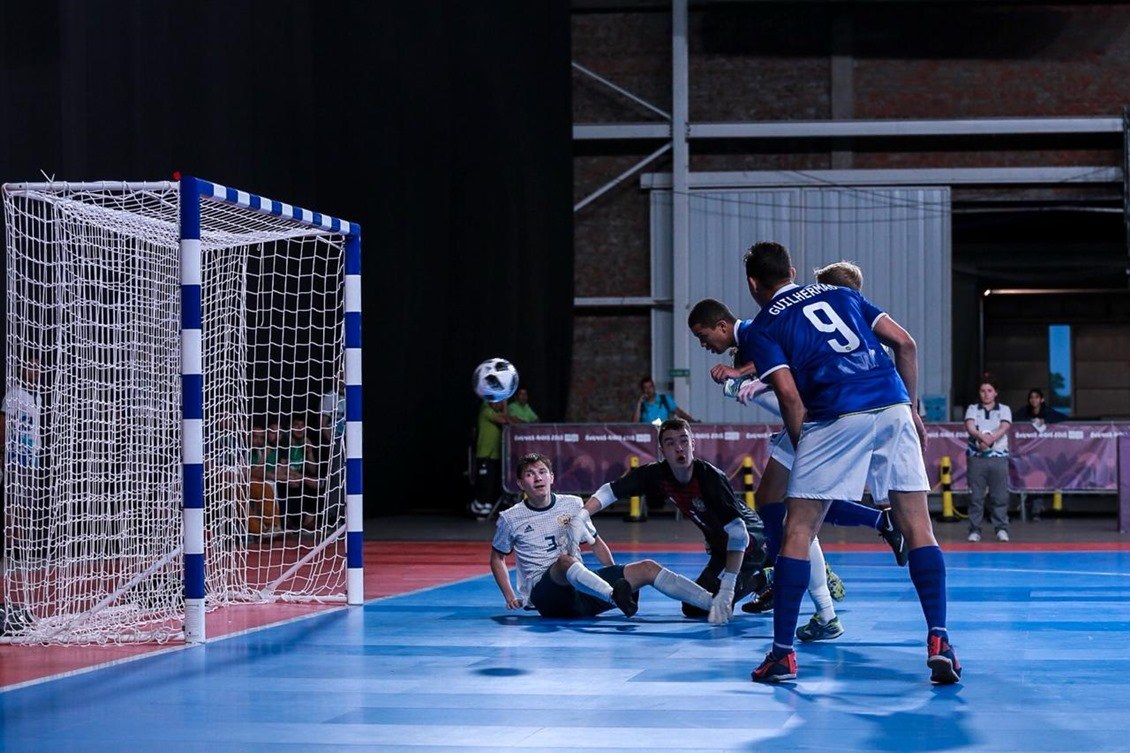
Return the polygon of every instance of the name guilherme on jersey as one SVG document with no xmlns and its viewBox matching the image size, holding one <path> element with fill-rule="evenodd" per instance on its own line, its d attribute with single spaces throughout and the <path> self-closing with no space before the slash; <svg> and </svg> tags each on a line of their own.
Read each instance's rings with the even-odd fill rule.
<svg viewBox="0 0 1130 753">
<path fill-rule="evenodd" d="M 826 291 L 835 289 L 836 287 L 820 283 L 815 283 L 799 289 L 773 300 L 767 309 L 768 314 L 774 316 L 779 314 L 794 304 L 802 302 L 814 297 Z"/>
</svg>

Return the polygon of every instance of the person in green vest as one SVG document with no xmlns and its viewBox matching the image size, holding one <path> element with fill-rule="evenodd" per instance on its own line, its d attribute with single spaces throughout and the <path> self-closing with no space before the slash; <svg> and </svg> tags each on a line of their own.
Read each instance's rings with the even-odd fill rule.
<svg viewBox="0 0 1130 753">
<path fill-rule="evenodd" d="M 507 424 L 516 422 L 509 413 L 509 405 L 506 400 L 494 402 L 483 400 L 478 414 L 476 427 L 474 477 L 473 481 L 474 496 L 470 504 L 470 513 L 480 520 L 487 520 L 503 496 L 501 469 L 502 449 L 502 427 Z"/>
<path fill-rule="evenodd" d="M 516 422 L 527 423 L 534 423 L 540 420 L 538 415 L 529 403 L 529 396 L 528 391 L 525 387 L 520 387 L 509 405 L 509 414 Z"/>
</svg>

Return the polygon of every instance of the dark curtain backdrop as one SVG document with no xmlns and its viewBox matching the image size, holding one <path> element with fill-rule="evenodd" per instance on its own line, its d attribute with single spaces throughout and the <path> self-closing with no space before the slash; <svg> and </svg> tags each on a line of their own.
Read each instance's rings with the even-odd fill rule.
<svg viewBox="0 0 1130 753">
<path fill-rule="evenodd" d="M 516 364 L 536 410 L 548 421 L 564 416 L 572 341 L 572 193 L 569 11 L 567 2 L 382 2 L 152 0 L 0 0 L 0 181 L 40 180 L 42 171 L 62 181 L 169 179 L 174 169 L 357 222 L 363 227 L 366 515 L 372 516 L 423 508 L 461 510 L 470 496 L 465 470 L 468 437 L 479 405 L 470 388 L 473 368 L 483 358 L 502 355 Z"/>
</svg>

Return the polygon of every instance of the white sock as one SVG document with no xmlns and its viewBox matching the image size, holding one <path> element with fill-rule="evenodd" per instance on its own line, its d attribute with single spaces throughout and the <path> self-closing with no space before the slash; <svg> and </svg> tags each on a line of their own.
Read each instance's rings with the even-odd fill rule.
<svg viewBox="0 0 1130 753">
<path fill-rule="evenodd" d="M 821 620 L 826 623 L 837 616 L 835 611 L 828 587 L 825 560 L 819 541 L 814 538 L 810 547 L 810 577 L 808 591 Z"/>
<path fill-rule="evenodd" d="M 709 610 L 713 600 L 712 594 L 693 581 L 661 566 L 660 571 L 654 580 L 653 587 L 661 593 L 675 600 L 691 604 L 701 609 Z"/>
<path fill-rule="evenodd" d="M 577 590 L 612 604 L 613 587 L 595 573 L 585 567 L 580 561 L 573 563 L 565 573 L 566 580 Z"/>
</svg>

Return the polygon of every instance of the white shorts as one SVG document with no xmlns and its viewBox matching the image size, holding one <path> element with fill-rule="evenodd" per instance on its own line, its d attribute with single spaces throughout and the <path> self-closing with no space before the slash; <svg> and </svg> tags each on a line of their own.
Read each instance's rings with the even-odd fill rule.
<svg viewBox="0 0 1130 753">
<path fill-rule="evenodd" d="M 795 451 L 791 441 L 786 430 L 782 430 L 774 434 L 770 439 L 770 459 L 775 460 L 779 463 L 787 470 L 791 471 L 795 458 Z"/>
<path fill-rule="evenodd" d="M 858 500 L 868 488 L 876 504 L 888 501 L 890 491 L 911 492 L 930 490 L 922 450 L 909 405 L 896 405 L 881 410 L 844 416 L 829 421 L 804 423 L 788 485 L 788 498 L 824 500 Z"/>
</svg>

